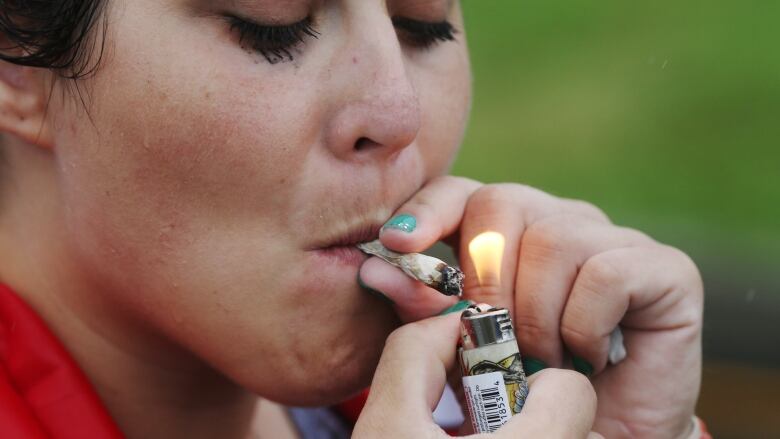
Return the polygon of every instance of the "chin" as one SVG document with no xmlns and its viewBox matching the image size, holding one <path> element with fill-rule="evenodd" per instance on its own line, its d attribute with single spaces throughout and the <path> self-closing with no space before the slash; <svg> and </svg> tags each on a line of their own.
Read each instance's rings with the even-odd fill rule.
<svg viewBox="0 0 780 439">
<path fill-rule="evenodd" d="M 370 386 L 381 352 L 375 353 L 364 350 L 368 355 L 363 358 L 356 358 L 348 364 L 327 368 L 330 372 L 318 379 L 301 384 L 301 392 L 295 398 L 291 398 L 284 404 L 300 406 L 327 406 L 341 402 Z"/>
<path fill-rule="evenodd" d="M 253 387 L 259 396 L 270 399 L 282 404 L 294 406 L 322 406 L 331 405 L 345 400 L 369 386 L 383 349 L 386 338 L 399 324 L 394 312 L 383 305 L 384 311 L 372 315 L 371 327 L 361 326 L 352 330 L 353 337 L 339 337 L 333 341 L 305 339 L 292 341 L 290 349 L 278 358 L 284 358 L 275 369 L 276 379 L 269 383 L 266 376 L 261 378 L 264 382 L 259 386 Z"/>
</svg>

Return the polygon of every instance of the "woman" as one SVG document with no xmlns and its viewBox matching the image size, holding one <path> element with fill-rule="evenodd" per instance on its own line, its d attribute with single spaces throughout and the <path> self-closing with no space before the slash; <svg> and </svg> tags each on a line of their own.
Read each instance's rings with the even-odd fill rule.
<svg viewBox="0 0 780 439">
<path fill-rule="evenodd" d="M 429 419 L 457 343 L 457 313 L 431 318 L 455 302 L 408 279 L 397 270 L 354 249 L 354 244 L 377 237 L 395 251 L 420 251 L 445 238 L 465 255 L 469 239 L 486 230 L 500 231 L 507 239 L 500 280 L 479 285 L 469 257 L 459 260 L 468 278 L 465 298 L 511 309 L 529 372 L 550 368 L 536 375 L 526 409 L 500 431 L 507 436 L 585 437 L 592 430 L 608 437 L 690 437 L 699 383 L 702 285 L 696 268 L 686 256 L 635 231 L 612 225 L 600 210 L 586 203 L 557 198 L 520 185 L 488 185 L 446 175 L 462 139 L 470 101 L 470 75 L 463 22 L 458 3 L 450 0 L 218 1 L 180 0 L 73 0 L 54 3 L 21 1 L 2 3 L 3 60 L 0 70 L 0 123 L 3 163 L 0 174 L 0 279 L 5 285 L 5 326 L 8 339 L 20 328 L 7 322 L 42 320 L 61 342 L 70 357 L 91 382 L 100 400 L 79 386 L 79 394 L 100 435 L 118 434 L 113 423 L 129 438 L 292 436 L 296 433 L 280 405 L 332 405 L 374 381 L 370 399 L 356 427 L 356 435 L 397 437 L 442 434 Z M 17 392 L 16 407 L 32 416 L 29 428 L 64 435 L 69 428 L 68 404 L 35 400 L 34 389 Z M 608 335 L 619 322 L 624 330 L 629 357 L 617 366 L 606 366 Z M 18 389 L 28 376 L 7 351 L 5 384 Z M 559 370 L 570 354 L 578 370 L 592 377 Z M 7 425 L 21 425 L 20 416 L 8 416 Z M 19 355 L 38 346 L 17 344 Z"/>
</svg>

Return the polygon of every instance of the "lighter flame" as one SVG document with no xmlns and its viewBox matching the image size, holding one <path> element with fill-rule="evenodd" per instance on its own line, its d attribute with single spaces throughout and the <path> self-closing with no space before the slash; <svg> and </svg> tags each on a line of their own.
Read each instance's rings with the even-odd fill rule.
<svg viewBox="0 0 780 439">
<path fill-rule="evenodd" d="M 503 235 L 497 232 L 487 231 L 473 238 L 469 245 L 469 253 L 475 268 L 480 285 L 496 285 L 500 283 L 501 264 L 505 245 L 505 239 Z"/>
</svg>

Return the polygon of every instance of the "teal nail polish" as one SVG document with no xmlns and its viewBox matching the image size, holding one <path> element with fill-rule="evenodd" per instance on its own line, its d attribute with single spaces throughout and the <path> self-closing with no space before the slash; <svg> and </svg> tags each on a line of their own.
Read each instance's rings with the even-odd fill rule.
<svg viewBox="0 0 780 439">
<path fill-rule="evenodd" d="M 576 371 L 577 371 L 588 377 L 591 376 L 594 370 L 593 366 L 588 362 L 583 359 L 573 355 L 572 359 L 572 363 Z"/>
<path fill-rule="evenodd" d="M 469 306 L 472 302 L 468 300 L 462 300 L 445 309 L 438 314 L 441 315 L 445 315 L 464 310 Z"/>
<path fill-rule="evenodd" d="M 393 300 L 381 292 L 368 286 L 364 284 L 358 273 L 357 281 L 360 287 L 368 293 L 375 297 L 380 299 L 391 305 L 395 304 Z"/>
<path fill-rule="evenodd" d="M 540 371 L 547 368 L 546 364 L 540 360 L 532 358 L 526 357 L 522 360 L 524 369 L 527 375 L 531 375 Z"/>
<path fill-rule="evenodd" d="M 384 230 L 389 229 L 393 229 L 402 231 L 406 233 L 410 233 L 414 231 L 416 227 L 417 223 L 416 219 L 414 216 L 407 214 L 401 214 L 394 217 L 384 224 L 382 228 Z"/>
</svg>

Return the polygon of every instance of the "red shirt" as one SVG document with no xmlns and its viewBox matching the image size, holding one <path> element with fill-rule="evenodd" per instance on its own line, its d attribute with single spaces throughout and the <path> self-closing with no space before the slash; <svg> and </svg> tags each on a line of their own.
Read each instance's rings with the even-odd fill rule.
<svg viewBox="0 0 780 439">
<path fill-rule="evenodd" d="M 108 413 L 86 377 L 60 343 L 34 311 L 7 287 L 0 284 L 0 438 L 49 439 L 120 439 L 124 437 Z"/>
</svg>

